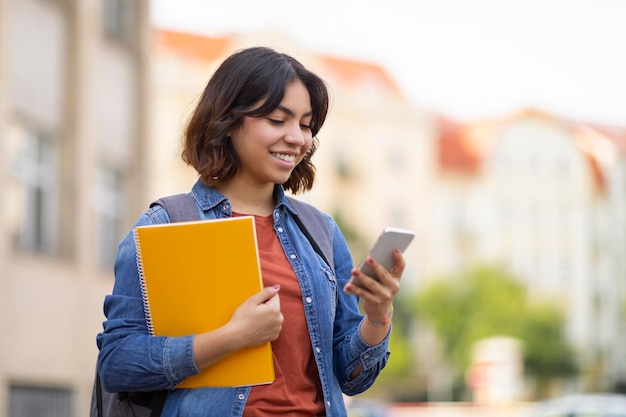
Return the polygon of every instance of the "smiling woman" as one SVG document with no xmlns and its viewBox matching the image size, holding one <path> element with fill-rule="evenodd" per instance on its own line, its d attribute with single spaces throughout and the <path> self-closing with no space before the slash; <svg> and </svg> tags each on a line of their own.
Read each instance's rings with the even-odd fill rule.
<svg viewBox="0 0 626 417">
<path fill-rule="evenodd" d="M 241 187 L 240 182 L 260 187 L 266 186 L 273 189 L 274 184 L 283 184 L 288 181 L 294 168 L 302 161 L 311 147 L 313 138 L 310 125 L 312 114 L 308 89 L 299 81 L 293 81 L 287 87 L 280 105 L 265 117 L 244 117 L 242 126 L 231 131 L 229 136 L 240 163 L 238 174 L 225 184 L 219 180 L 214 182 L 214 186 L 223 193 L 227 193 L 226 188 Z M 270 214 L 274 206 L 271 206 L 266 214 Z"/>
<path fill-rule="evenodd" d="M 394 253 L 392 266 L 388 269 L 373 259 L 367 260 L 372 272 L 364 273 L 353 267 L 352 258 L 339 227 L 329 215 L 286 196 L 285 192 L 299 193 L 312 189 L 315 177 L 315 168 L 311 159 L 317 147 L 317 135 L 325 121 L 329 105 L 328 91 L 324 81 L 290 56 L 262 46 L 237 51 L 222 63 L 209 81 L 185 129 L 182 158 L 201 175 L 190 191 L 194 206 L 201 220 L 246 216 L 253 217 L 264 288 L 244 301 L 221 327 L 198 334 L 179 337 L 154 337 L 149 334 L 144 313 L 134 236 L 131 230 L 118 248 L 114 293 L 105 300 L 106 321 L 103 332 L 98 335 L 99 367 L 103 387 L 109 391 L 168 391 L 162 411 L 164 416 L 264 416 L 283 415 L 314 416 L 347 416 L 342 396 L 360 394 L 371 386 L 388 361 L 392 306 L 405 265 L 401 252 Z M 271 384 L 237 387 L 176 388 L 182 380 L 212 366 L 223 357 L 238 350 L 271 342 L 276 379 Z M 300 228 L 297 221 L 308 212 L 317 214 L 321 225 L 327 227 L 332 248 L 332 264 L 316 253 L 307 231 Z M 169 214 L 158 204 L 145 212 L 134 225 L 141 226 L 170 222 Z M 203 280 L 238 280 L 239 276 L 211 276 L 211 253 L 206 253 L 206 275 Z M 364 286 L 357 287 L 348 282 L 355 276 Z M 359 309 L 359 296 L 363 303 L 364 316 Z M 230 250 L 239 251 L 238 243 Z"/>
<path fill-rule="evenodd" d="M 295 193 L 308 190 L 313 186 L 314 169 L 310 159 L 317 147 L 316 135 L 323 124 L 328 110 L 328 93 L 323 81 L 308 71 L 296 60 L 286 55 L 280 55 L 280 60 L 272 59 L 266 48 L 252 48 L 228 58 L 210 80 L 186 129 L 183 160 L 196 169 L 206 184 L 211 185 L 219 184 L 223 187 L 234 176 L 240 172 L 242 161 L 235 148 L 238 137 L 258 128 L 263 128 L 253 136 L 274 134 L 274 138 L 265 137 L 266 146 L 284 136 L 288 143 L 274 143 L 275 148 L 267 152 L 278 151 L 282 145 L 289 148 L 288 154 L 299 155 L 302 163 L 292 167 L 295 171 L 278 183 Z M 309 137 L 298 148 L 293 145 L 294 130 L 298 131 L 295 136 L 304 134 Z"/>
</svg>

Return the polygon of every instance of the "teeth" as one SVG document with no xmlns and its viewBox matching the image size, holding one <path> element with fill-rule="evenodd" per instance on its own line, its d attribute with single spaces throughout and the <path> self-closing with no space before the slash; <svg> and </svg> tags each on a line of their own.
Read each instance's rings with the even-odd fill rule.
<svg viewBox="0 0 626 417">
<path fill-rule="evenodd" d="M 294 156 L 296 155 L 288 155 L 284 154 L 272 153 L 273 156 L 279 159 L 289 162 L 294 162 L 296 157 Z"/>
</svg>

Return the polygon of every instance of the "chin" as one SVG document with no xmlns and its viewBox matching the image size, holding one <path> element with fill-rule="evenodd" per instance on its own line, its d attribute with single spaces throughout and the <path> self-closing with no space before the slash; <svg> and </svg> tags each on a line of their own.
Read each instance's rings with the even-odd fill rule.
<svg viewBox="0 0 626 417">
<path fill-rule="evenodd" d="M 281 185 L 285 183 L 289 180 L 289 177 L 287 177 L 287 178 L 274 181 L 274 184 L 279 185 Z"/>
</svg>

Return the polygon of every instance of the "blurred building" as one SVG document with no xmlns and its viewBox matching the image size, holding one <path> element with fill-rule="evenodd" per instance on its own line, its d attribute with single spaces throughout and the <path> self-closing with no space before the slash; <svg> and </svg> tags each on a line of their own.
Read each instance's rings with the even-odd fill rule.
<svg viewBox="0 0 626 417">
<path fill-rule="evenodd" d="M 166 30 L 157 30 L 155 37 L 154 71 L 155 91 L 152 159 L 164 170 L 155 170 L 152 194 L 155 198 L 159 195 L 189 190 L 197 175 L 183 165 L 179 157 L 181 138 L 185 123 L 216 66 L 235 50 L 261 44 L 294 56 L 319 75 L 328 83 L 331 93 L 331 110 L 326 122 L 319 134 L 320 146 L 313 159 L 317 168 L 316 184 L 313 190 L 297 197 L 311 202 L 336 217 L 346 231 L 351 230 L 358 234 L 364 246 L 354 251 L 355 258 L 363 257 L 367 248 L 385 226 L 410 228 L 418 232 L 418 237 L 407 253 L 410 260 L 406 282 L 415 284 L 424 264 L 420 255 L 424 240 L 419 235 L 426 220 L 420 208 L 425 205 L 433 161 L 432 139 L 436 121 L 434 117 L 411 106 L 393 79 L 380 65 L 344 58 L 312 53 L 279 33 L 265 32 L 219 38 Z"/>
<path fill-rule="evenodd" d="M 145 167 L 143 154 L 147 146 L 148 45 L 150 41 L 148 0 L 0 0 L 0 188 L 2 195 L 0 210 L 0 379 L 0 416 L 85 416 L 88 412 L 97 352 L 94 335 L 101 330 L 103 297 L 113 287 L 112 262 L 118 241 L 145 203 Z"/>
<path fill-rule="evenodd" d="M 580 355 L 585 381 L 578 389 L 607 389 L 626 377 L 625 309 L 626 303 L 626 269 L 624 263 L 626 232 L 625 214 L 626 192 L 624 173 L 626 142 L 626 129 L 603 127 L 572 121 L 540 111 L 525 110 L 505 118 L 462 124 L 441 118 L 438 145 L 439 174 L 432 228 L 429 234 L 434 265 L 439 273 L 448 273 L 475 263 L 500 264 L 525 283 L 534 296 L 551 300 L 561 306 L 566 313 L 566 334 Z"/>
</svg>

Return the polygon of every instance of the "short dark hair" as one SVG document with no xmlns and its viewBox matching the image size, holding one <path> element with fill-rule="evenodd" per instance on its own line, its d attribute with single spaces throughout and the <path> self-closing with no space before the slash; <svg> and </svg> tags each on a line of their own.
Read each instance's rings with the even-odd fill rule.
<svg viewBox="0 0 626 417">
<path fill-rule="evenodd" d="M 240 168 L 241 163 L 227 135 L 229 131 L 241 127 L 245 116 L 259 117 L 269 114 L 279 105 L 283 98 L 287 86 L 294 81 L 301 81 L 309 92 L 312 110 L 311 127 L 313 139 L 310 149 L 304 159 L 296 166 L 287 182 L 281 185 L 295 194 L 312 189 L 315 177 L 315 168 L 310 159 L 319 144 L 317 135 L 325 120 L 329 105 L 329 95 L 325 82 L 315 74 L 307 69 L 295 58 L 266 47 L 254 47 L 235 52 L 221 64 L 210 79 L 185 129 L 183 141 L 182 159 L 189 165 L 196 169 L 205 184 L 212 185 L 218 180 L 226 180 L 234 176 Z M 256 104 L 263 100 L 261 107 Z"/>
</svg>

